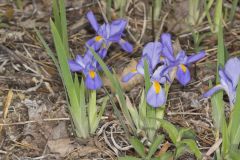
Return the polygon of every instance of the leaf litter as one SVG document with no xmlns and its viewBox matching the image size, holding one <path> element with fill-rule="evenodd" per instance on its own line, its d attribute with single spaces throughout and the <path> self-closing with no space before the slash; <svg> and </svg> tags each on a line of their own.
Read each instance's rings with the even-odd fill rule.
<svg viewBox="0 0 240 160">
<path fill-rule="evenodd" d="M 0 142 L 0 157 L 4 159 L 25 159 L 29 158 L 56 159 L 91 159 L 95 158 L 110 159 L 115 159 L 116 155 L 123 155 L 127 153 L 134 154 L 128 143 L 116 117 L 112 113 L 112 106 L 108 107 L 105 116 L 99 127 L 99 132 L 103 126 L 102 132 L 98 135 L 96 135 L 89 141 L 85 141 L 77 140 L 73 132 L 62 85 L 59 77 L 53 64 L 36 38 L 32 28 L 37 26 L 41 31 L 50 45 L 52 46 L 51 36 L 49 32 L 48 22 L 51 14 L 51 4 L 46 1 L 24 1 L 22 6 L 18 6 L 14 3 L 9 4 L 4 0 L 5 5 L 0 5 L 0 8 L 4 15 L 0 25 L 6 26 L 0 29 L 0 44 L 6 48 L 0 47 L 0 117 L 2 126 Z M 180 87 L 177 83 L 173 83 L 167 103 L 168 104 L 166 118 L 171 122 L 177 125 L 194 129 L 197 134 L 197 140 L 201 149 L 206 152 L 210 148 L 215 145 L 213 137 L 213 127 L 211 118 L 209 102 L 205 101 L 196 101 L 196 98 L 208 89 L 208 79 L 214 79 L 216 56 L 216 37 L 210 35 L 203 40 L 202 44 L 209 54 L 206 60 L 198 63 L 195 67 L 191 68 L 192 73 L 197 68 L 200 72 L 196 73 L 190 85 L 184 88 Z M 149 3 L 143 0 L 138 2 L 135 7 L 130 1 L 126 14 L 130 22 L 127 34 L 129 39 L 134 42 L 138 47 L 132 55 L 122 54 L 119 50 L 116 57 L 110 60 L 109 64 L 116 70 L 119 81 L 123 75 L 130 70 L 134 69 L 138 58 L 141 54 L 141 47 L 147 42 L 152 40 L 151 29 L 151 20 L 144 8 L 148 11 Z M 170 4 L 166 2 L 156 27 L 156 31 L 162 26 L 162 31 L 169 31 L 177 35 L 182 43 L 181 47 L 191 52 L 194 48 L 188 48 L 189 44 L 193 44 L 189 27 L 186 23 L 186 16 L 189 11 L 184 1 L 177 1 Z M 71 1 L 67 1 L 67 10 L 68 20 L 71 27 L 70 43 L 73 55 L 79 53 L 84 46 L 84 41 L 91 36 L 86 33 L 92 33 L 88 28 L 83 16 L 89 8 L 95 10 L 98 15 L 103 14 L 99 11 L 97 3 L 84 0 L 80 2 Z M 239 28 L 235 28 L 226 31 L 226 46 L 229 50 L 231 55 L 239 55 L 238 51 L 240 46 L 239 37 Z M 143 79 L 140 75 L 125 84 L 121 83 L 124 90 L 129 92 L 129 96 L 134 102 L 138 102 L 137 98 L 139 91 L 142 89 Z M 10 105 L 5 105 L 4 100 L 12 90 L 13 94 Z M 113 90 L 107 79 L 103 77 L 105 86 Z M 165 142 L 163 150 L 169 150 L 168 144 Z M 239 12 L 238 10 L 236 23 L 239 24 Z M 161 24 L 161 21 L 166 14 L 165 23 Z M 42 78 L 43 83 L 36 88 Z M 192 157 L 187 155 L 181 159 Z M 115 9 L 112 14 L 117 15 Z M 124 147 L 130 147 L 125 151 Z M 103 125 L 108 123 L 108 127 Z"/>
</svg>

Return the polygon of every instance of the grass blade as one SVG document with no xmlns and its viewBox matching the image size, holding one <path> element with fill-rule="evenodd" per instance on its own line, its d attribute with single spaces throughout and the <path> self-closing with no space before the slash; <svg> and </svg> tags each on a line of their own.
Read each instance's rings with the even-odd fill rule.
<svg viewBox="0 0 240 160">
<path fill-rule="evenodd" d="M 106 13 L 108 21 L 111 21 L 111 10 L 112 4 L 112 0 L 107 0 L 107 1 L 106 5 L 107 3 L 106 8 Z"/>
<path fill-rule="evenodd" d="M 183 139 L 185 140 L 181 140 L 180 143 L 182 143 L 186 144 L 193 153 L 194 153 L 197 158 L 197 159 L 201 159 L 202 155 L 202 154 L 199 149 L 195 141 L 191 139 Z"/>
<path fill-rule="evenodd" d="M 62 41 L 65 49 L 65 52 L 68 58 L 70 58 L 69 50 L 68 41 L 67 27 L 66 12 L 65 5 L 65 1 L 63 0 L 59 0 L 59 12 L 61 23 L 61 27 L 60 25 L 62 33 L 61 34 Z"/>
<path fill-rule="evenodd" d="M 240 142 L 240 83 L 239 81 L 237 89 L 237 93 L 235 105 L 232 111 L 230 118 L 229 126 L 230 138 L 230 143 L 234 145 L 238 146 Z"/>
<path fill-rule="evenodd" d="M 240 1 L 238 0 L 233 0 L 233 1 L 230 13 L 229 19 L 231 22 L 231 26 L 233 24 L 234 16 L 236 12 L 238 2 Z"/>
<path fill-rule="evenodd" d="M 161 124 L 161 126 L 168 134 L 173 143 L 176 144 L 177 142 L 178 135 L 178 131 L 176 127 L 174 125 L 167 121 L 162 119 L 159 119 L 159 120 Z"/>
<path fill-rule="evenodd" d="M 81 120 L 85 119 L 85 118 L 81 116 L 82 115 L 81 111 L 82 111 L 80 107 L 78 102 L 79 102 L 75 88 L 71 73 L 68 65 L 68 61 L 67 54 L 62 52 L 65 52 L 64 46 L 63 46 L 61 38 L 59 34 L 55 25 L 51 19 L 50 21 L 51 31 L 53 36 L 55 48 L 57 53 L 59 64 L 62 75 L 63 81 L 65 85 L 70 103 L 70 110 L 74 124 L 76 128 L 76 132 L 79 137 L 87 138 L 89 136 L 88 133 L 88 128 L 85 128 L 86 125 L 83 125 L 84 121 Z"/>
<path fill-rule="evenodd" d="M 96 131 L 94 130 L 95 122 L 97 117 L 97 113 L 96 98 L 96 92 L 97 91 L 94 90 L 90 91 L 90 95 L 88 109 L 88 118 L 90 130 L 90 133 L 94 133 Z"/>
<path fill-rule="evenodd" d="M 159 145 L 163 142 L 164 138 L 164 136 L 162 135 L 160 135 L 156 137 L 150 147 L 147 157 L 147 159 L 150 159 L 154 154 L 158 148 Z"/>
<path fill-rule="evenodd" d="M 112 73 L 111 73 L 106 65 L 97 53 L 90 47 L 89 48 L 90 50 L 94 56 L 94 57 L 98 62 L 102 68 L 104 72 L 109 79 L 111 83 L 114 87 L 116 90 L 116 94 L 117 94 L 121 104 L 120 103 L 121 109 L 122 111 L 124 116 L 133 130 L 134 130 L 135 133 L 136 129 L 136 127 L 135 129 L 134 124 L 132 120 L 129 112 L 127 108 L 126 101 L 124 95 L 124 94 L 118 81 L 116 77 L 117 76 L 113 76 Z"/>
<path fill-rule="evenodd" d="M 140 142 L 142 141 L 140 141 L 135 137 L 131 137 L 130 140 L 130 142 L 137 153 L 143 158 L 147 157 L 146 156 L 144 148 L 144 145 Z"/>
</svg>

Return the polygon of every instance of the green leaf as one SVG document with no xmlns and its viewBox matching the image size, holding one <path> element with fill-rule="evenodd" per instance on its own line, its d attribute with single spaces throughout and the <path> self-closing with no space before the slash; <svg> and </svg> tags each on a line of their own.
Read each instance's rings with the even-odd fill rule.
<svg viewBox="0 0 240 160">
<path fill-rule="evenodd" d="M 118 160 L 141 160 L 141 158 L 137 158 L 132 156 L 126 156 L 124 157 L 119 157 Z"/>
<path fill-rule="evenodd" d="M 129 113 L 131 114 L 132 119 L 134 123 L 138 130 L 139 128 L 140 130 L 140 121 L 141 121 L 138 111 L 134 105 L 130 102 L 130 100 L 126 95 L 126 101 Z"/>
<path fill-rule="evenodd" d="M 224 119 L 223 118 L 222 127 L 222 154 L 227 154 L 229 150 L 230 146 L 230 141 L 228 132 L 226 120 Z"/>
<path fill-rule="evenodd" d="M 154 154 L 158 148 L 159 145 L 163 142 L 164 138 L 164 136 L 162 135 L 158 135 L 154 140 L 152 143 L 148 152 L 147 159 L 150 159 Z"/>
<path fill-rule="evenodd" d="M 146 109 L 147 105 L 146 102 L 147 104 L 145 96 L 145 91 L 143 90 L 141 95 L 139 107 L 139 114 L 141 118 L 141 120 L 144 120 L 146 117 Z"/>
<path fill-rule="evenodd" d="M 221 24 L 218 25 L 218 29 L 217 36 L 218 40 L 217 55 L 217 73 L 218 73 L 219 66 L 224 66 L 225 62 L 225 50 L 224 41 L 223 28 L 222 24 Z M 219 75 L 217 74 L 217 82 L 219 82 Z M 221 18 L 219 24 L 220 22 L 222 23 Z"/>
<path fill-rule="evenodd" d="M 131 144 L 137 153 L 143 158 L 147 157 L 146 156 L 144 148 L 144 145 L 140 142 L 142 141 L 139 141 L 136 137 L 132 137 L 129 139 Z"/>
<path fill-rule="evenodd" d="M 75 73 L 74 76 L 74 85 L 76 89 L 77 93 L 76 91 L 77 97 L 80 97 L 80 85 L 77 73 Z M 79 103 L 80 103 L 80 102 L 79 101 Z"/>
<path fill-rule="evenodd" d="M 210 9 L 214 1 L 215 0 L 209 0 L 208 4 L 207 1 L 203 1 L 205 2 L 205 6 L 208 6 L 206 7 L 205 8 L 205 13 L 207 17 L 209 25 L 210 25 L 211 31 L 211 32 L 215 33 L 215 30 L 213 22 L 212 22 Z M 204 16 L 203 17 L 202 15 L 201 20 L 203 20 Z"/>
<path fill-rule="evenodd" d="M 145 84 L 145 88 L 146 94 L 151 86 L 150 76 L 149 71 L 149 67 L 147 62 L 145 58 L 144 61 L 144 74 Z"/>
<path fill-rule="evenodd" d="M 76 132 L 79 137 L 87 138 L 89 136 L 88 132 L 88 128 L 86 128 L 86 125 L 84 125 L 82 124 L 87 122 L 83 121 L 86 118 L 81 116 L 82 115 L 81 111 L 82 111 L 79 105 L 79 99 L 78 99 L 71 73 L 69 68 L 67 54 L 63 52 L 66 52 L 62 43 L 61 37 L 60 36 L 55 25 L 51 19 L 50 21 L 51 31 L 53 36 L 55 48 L 56 50 L 60 68 L 62 75 L 63 81 L 67 91 L 68 97 L 70 101 L 70 110 L 73 121 L 76 128 Z"/>
<path fill-rule="evenodd" d="M 215 13 L 214 17 L 215 29 L 216 27 L 215 31 L 219 32 L 219 26 L 223 24 L 221 24 L 222 14 L 222 0 L 217 0 L 216 5 Z"/>
<path fill-rule="evenodd" d="M 230 13 L 229 19 L 231 22 L 231 26 L 233 23 L 233 22 L 236 11 L 239 0 L 233 0 L 233 1 Z"/>
<path fill-rule="evenodd" d="M 112 4 L 112 0 L 107 0 L 106 5 L 106 12 L 107 18 L 110 22 L 111 18 L 111 10 Z"/>
<path fill-rule="evenodd" d="M 154 20 L 158 20 L 161 12 L 162 4 L 163 0 L 154 0 L 153 3 L 154 3 L 153 8 L 154 12 L 153 10 L 153 14 Z"/>
<path fill-rule="evenodd" d="M 53 12 L 54 22 L 56 25 L 58 31 L 61 36 L 62 34 L 61 23 L 61 19 L 59 9 L 58 1 L 57 0 L 53 0 L 53 4 L 51 5 L 53 5 L 52 9 L 53 7 Z"/>
<path fill-rule="evenodd" d="M 94 133 L 95 132 L 94 128 L 95 130 L 95 123 L 97 116 L 97 111 L 96 96 L 96 92 L 95 90 L 91 90 L 90 93 L 90 95 L 88 107 L 88 113 L 89 123 L 90 129 L 90 133 Z"/>
<path fill-rule="evenodd" d="M 238 149 L 231 149 L 226 157 L 228 157 L 225 159 L 234 160 L 239 160 L 240 154 L 240 150 Z"/>
<path fill-rule="evenodd" d="M 230 116 L 229 129 L 228 128 L 230 135 L 230 143 L 233 145 L 239 145 L 240 141 L 240 81 L 239 81 L 237 89 L 236 98 L 235 106 L 233 108 Z"/>
<path fill-rule="evenodd" d="M 61 32 L 62 36 L 61 34 L 62 41 L 64 45 L 65 51 L 67 52 L 65 52 L 68 58 L 70 58 L 69 52 L 67 51 L 69 51 L 68 40 L 67 27 L 66 12 L 65 5 L 65 1 L 63 0 L 59 0 L 59 10 L 61 22 L 61 26 L 62 34 Z"/>
<path fill-rule="evenodd" d="M 70 57 L 68 50 L 69 52 L 68 40 L 67 27 L 66 12 L 65 8 L 65 4 L 64 0 L 54 0 L 53 3 L 53 10 L 54 20 L 56 27 L 61 39 L 64 46 L 65 52 L 63 52 L 69 59 Z"/>
<path fill-rule="evenodd" d="M 116 90 L 116 94 L 117 94 L 120 101 L 120 106 L 124 116 L 128 122 L 131 127 L 131 128 L 135 133 L 136 129 L 136 127 L 135 129 L 134 124 L 132 120 L 126 104 L 124 93 L 122 90 L 120 85 L 116 77 L 117 76 L 113 76 L 112 73 L 111 73 L 106 65 L 97 53 L 90 47 L 89 48 L 90 50 L 94 56 L 94 57 L 98 62 L 102 68 L 107 77 L 110 81 L 112 85 Z"/>
<path fill-rule="evenodd" d="M 154 108 L 147 104 L 146 108 L 147 110 L 147 120 L 146 118 L 147 124 L 146 122 L 148 130 L 147 133 L 148 137 L 150 141 L 153 141 L 155 135 L 156 129 L 156 112 L 155 108 Z M 149 67 L 146 59 L 144 59 L 144 72 L 145 84 L 145 88 L 146 96 L 148 91 L 151 86 L 150 76 L 149 71 Z"/>
<path fill-rule="evenodd" d="M 98 126 L 103 114 L 106 107 L 107 103 L 109 99 L 108 97 L 104 97 L 103 99 L 102 106 L 101 106 L 99 111 L 98 114 L 94 120 L 93 126 L 90 128 L 92 128 L 92 132 L 93 134 L 96 130 Z"/>
<path fill-rule="evenodd" d="M 201 159 L 202 157 L 202 155 L 195 141 L 191 139 L 186 139 L 182 140 L 178 143 L 181 143 L 185 144 L 189 147 L 190 151 L 192 151 L 195 155 L 197 158 L 197 159 Z"/>
<path fill-rule="evenodd" d="M 108 90 L 104 87 L 103 87 L 106 93 L 107 94 L 112 105 L 114 110 L 114 113 L 118 118 L 120 122 L 120 123 L 124 130 L 127 137 L 129 137 L 130 133 L 129 135 L 129 130 L 127 126 L 126 125 L 125 121 L 122 116 L 118 108 L 115 103 L 114 98 L 113 99 L 112 95 L 109 94 Z"/>
<path fill-rule="evenodd" d="M 178 141 L 180 141 L 182 139 L 195 139 L 196 138 L 196 134 L 189 128 L 180 128 L 178 137 Z"/>
<path fill-rule="evenodd" d="M 87 113 L 85 112 L 79 111 L 79 109 L 83 109 L 83 108 L 76 105 L 77 106 L 73 106 L 74 104 L 71 104 L 71 102 L 69 102 L 68 96 L 68 92 L 66 84 L 64 81 L 64 76 L 61 69 L 58 61 L 53 53 L 37 29 L 35 27 L 35 32 L 36 32 L 38 37 L 45 49 L 47 53 L 52 59 L 54 63 L 56 66 L 61 78 L 63 84 L 67 102 L 69 106 L 71 106 L 69 109 L 74 123 L 74 125 L 76 128 L 75 130 L 78 137 L 81 137 L 86 138 L 88 135 L 88 121 L 86 120 L 86 116 L 82 113 Z M 83 106 L 82 104 L 83 102 L 85 107 L 85 99 L 84 97 L 84 101 L 80 101 L 81 103 L 80 106 Z M 80 116 L 76 114 L 77 113 L 81 114 L 80 115 Z"/>
<path fill-rule="evenodd" d="M 178 135 L 178 131 L 176 127 L 174 125 L 167 121 L 162 119 L 159 119 L 159 120 L 161 124 L 161 126 L 168 134 L 173 143 L 176 144 L 177 142 Z"/>
<path fill-rule="evenodd" d="M 222 91 L 221 91 L 217 93 L 211 97 L 212 110 L 212 114 L 214 123 L 214 125 L 218 130 L 219 131 L 221 130 L 222 122 L 225 117 L 224 114 L 224 106 L 223 95 Z"/>
<path fill-rule="evenodd" d="M 186 144 L 181 143 L 177 143 L 176 145 L 175 158 L 176 159 L 177 159 L 185 153 L 187 149 L 186 148 Z"/>
<path fill-rule="evenodd" d="M 72 77 L 68 63 L 68 59 L 65 53 L 63 52 L 65 51 L 59 34 L 55 25 L 52 20 L 50 20 L 51 30 L 53 36 L 55 48 L 57 53 L 58 59 L 60 66 L 61 72 L 63 76 L 63 80 L 65 84 L 69 95 L 71 105 L 72 104 L 76 104 L 74 105 L 78 106 L 78 102 L 77 95 L 75 89 L 75 88 Z"/>
<path fill-rule="evenodd" d="M 45 49 L 47 54 L 50 56 L 56 66 L 58 71 L 60 75 L 62 80 L 63 80 L 61 70 L 57 59 L 52 51 L 49 47 L 44 39 L 40 33 L 35 27 L 34 29 L 36 33 L 38 38 Z"/>
<path fill-rule="evenodd" d="M 210 9 L 213 4 L 214 0 L 210 0 L 207 2 L 208 1 L 203 1 L 205 2 L 204 6 L 205 4 L 205 8 L 204 12 L 200 18 L 199 20 L 200 24 L 206 16 L 207 15 L 208 20 L 210 23 L 211 31 L 213 27 L 212 28 L 212 24 L 209 9 L 210 11 Z"/>
</svg>

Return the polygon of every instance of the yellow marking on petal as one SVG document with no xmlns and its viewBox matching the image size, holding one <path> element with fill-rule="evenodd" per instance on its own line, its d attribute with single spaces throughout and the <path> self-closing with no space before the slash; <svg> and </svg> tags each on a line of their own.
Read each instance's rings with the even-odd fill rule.
<svg viewBox="0 0 240 160">
<path fill-rule="evenodd" d="M 95 39 L 96 42 L 98 42 L 102 40 L 104 38 L 101 36 L 96 36 Z"/>
<path fill-rule="evenodd" d="M 133 72 L 133 73 L 138 71 L 136 69 L 132 69 L 131 72 Z"/>
<path fill-rule="evenodd" d="M 157 81 L 153 81 L 153 86 L 156 93 L 156 94 L 160 93 L 161 89 L 161 86 L 159 82 Z"/>
<path fill-rule="evenodd" d="M 185 65 L 181 64 L 180 63 L 180 67 L 184 73 L 187 71 L 187 67 Z"/>
<path fill-rule="evenodd" d="M 91 71 L 90 69 L 89 74 L 92 79 L 96 77 L 94 76 L 96 76 L 94 71 L 92 69 Z"/>
<path fill-rule="evenodd" d="M 160 56 L 160 61 L 163 61 L 164 59 L 164 57 L 162 56 Z"/>
</svg>

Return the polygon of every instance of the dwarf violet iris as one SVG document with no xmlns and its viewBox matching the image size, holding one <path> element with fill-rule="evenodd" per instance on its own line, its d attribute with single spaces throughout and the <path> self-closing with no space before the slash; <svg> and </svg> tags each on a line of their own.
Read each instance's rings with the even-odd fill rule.
<svg viewBox="0 0 240 160">
<path fill-rule="evenodd" d="M 148 91 L 147 96 L 147 103 L 153 107 L 158 107 L 164 104 L 166 101 L 165 91 L 161 84 L 165 84 L 167 80 L 170 76 L 166 75 L 160 77 L 160 72 L 161 74 L 162 70 L 166 68 L 166 65 L 162 65 L 158 67 L 157 66 L 160 62 L 160 57 L 162 49 L 162 46 L 160 42 L 151 42 L 147 44 L 146 44 L 143 50 L 142 57 L 136 67 L 136 69 L 130 72 L 122 78 L 122 81 L 125 82 L 129 81 L 132 77 L 138 74 L 144 75 L 144 61 L 145 59 L 148 65 L 148 68 L 151 79 L 152 85 Z"/>
<path fill-rule="evenodd" d="M 204 51 L 200 51 L 199 53 L 191 55 L 192 56 L 187 56 L 185 52 L 181 50 L 177 55 L 175 58 L 171 40 L 171 35 L 167 33 L 165 33 L 161 35 L 162 49 L 162 55 L 167 59 L 168 67 L 167 67 L 163 70 L 161 74 L 166 74 L 163 72 L 169 72 L 174 68 L 176 68 L 177 69 L 176 74 L 176 78 L 182 85 L 186 85 L 191 79 L 190 74 L 188 67 L 191 63 L 195 62 L 201 59 L 205 56 L 205 52 Z"/>
<path fill-rule="evenodd" d="M 96 66 L 96 62 L 90 54 L 88 51 L 83 58 L 81 55 L 77 55 L 75 60 L 69 60 L 68 62 L 71 72 L 82 72 L 85 76 L 86 79 L 85 80 L 86 87 L 91 90 L 96 90 L 102 87 L 102 81 L 100 77 L 97 72 Z"/>
<path fill-rule="evenodd" d="M 165 65 L 161 65 L 155 70 L 151 77 L 152 86 L 150 88 L 147 93 L 147 100 L 148 104 L 155 108 L 161 106 L 165 104 L 166 100 L 165 90 L 162 86 L 161 84 L 165 84 L 168 80 L 169 82 L 169 75 L 160 76 L 160 74 L 165 67 L 166 67 Z"/>
<path fill-rule="evenodd" d="M 105 23 L 100 26 L 97 21 L 92 11 L 89 11 L 87 14 L 87 18 L 91 25 L 95 31 L 97 35 L 93 38 L 87 41 L 87 45 L 93 48 L 99 54 L 101 58 L 105 58 L 105 57 L 107 53 L 107 49 L 109 48 L 110 44 L 114 42 L 119 44 L 122 48 L 124 50 L 127 52 L 131 53 L 133 50 L 133 46 L 128 42 L 122 39 L 123 32 L 127 24 L 127 21 L 122 19 L 120 19 L 112 21 L 112 23 Z"/>
<path fill-rule="evenodd" d="M 167 33 L 163 33 L 161 36 L 161 42 L 150 42 L 144 47 L 142 56 L 138 64 L 137 63 L 136 69 L 132 71 L 123 77 L 121 81 L 125 82 L 129 81 L 132 77 L 138 74 L 144 75 L 144 60 L 146 60 L 148 64 L 148 68 L 152 84 L 147 94 L 147 103 L 153 107 L 158 107 L 164 104 L 166 101 L 165 89 L 161 86 L 169 81 L 170 85 L 175 77 L 182 85 L 186 85 L 190 80 L 190 72 L 188 66 L 192 63 L 197 61 L 201 59 L 205 56 L 205 52 L 201 51 L 197 54 L 189 56 L 186 55 L 184 51 L 180 51 L 175 58 L 171 39 L 171 35 Z"/>
<path fill-rule="evenodd" d="M 220 84 L 217 85 L 204 94 L 203 97 L 208 97 L 212 95 L 220 90 L 225 90 L 229 98 L 230 105 L 233 107 L 236 100 L 236 91 L 238 83 L 240 76 L 240 61 L 239 59 L 235 57 L 228 60 L 225 65 L 224 69 L 220 67 L 218 73 L 219 71 Z"/>
<path fill-rule="evenodd" d="M 144 74 L 144 60 L 146 60 L 148 64 L 148 69 L 151 75 L 153 71 L 157 65 L 160 61 L 160 56 L 162 48 L 162 46 L 160 42 L 151 42 L 147 44 L 146 44 L 143 50 L 142 56 L 136 67 L 137 68 L 133 70 L 123 77 L 122 80 L 123 82 L 127 82 L 128 81 L 137 74 L 145 75 Z"/>
</svg>

